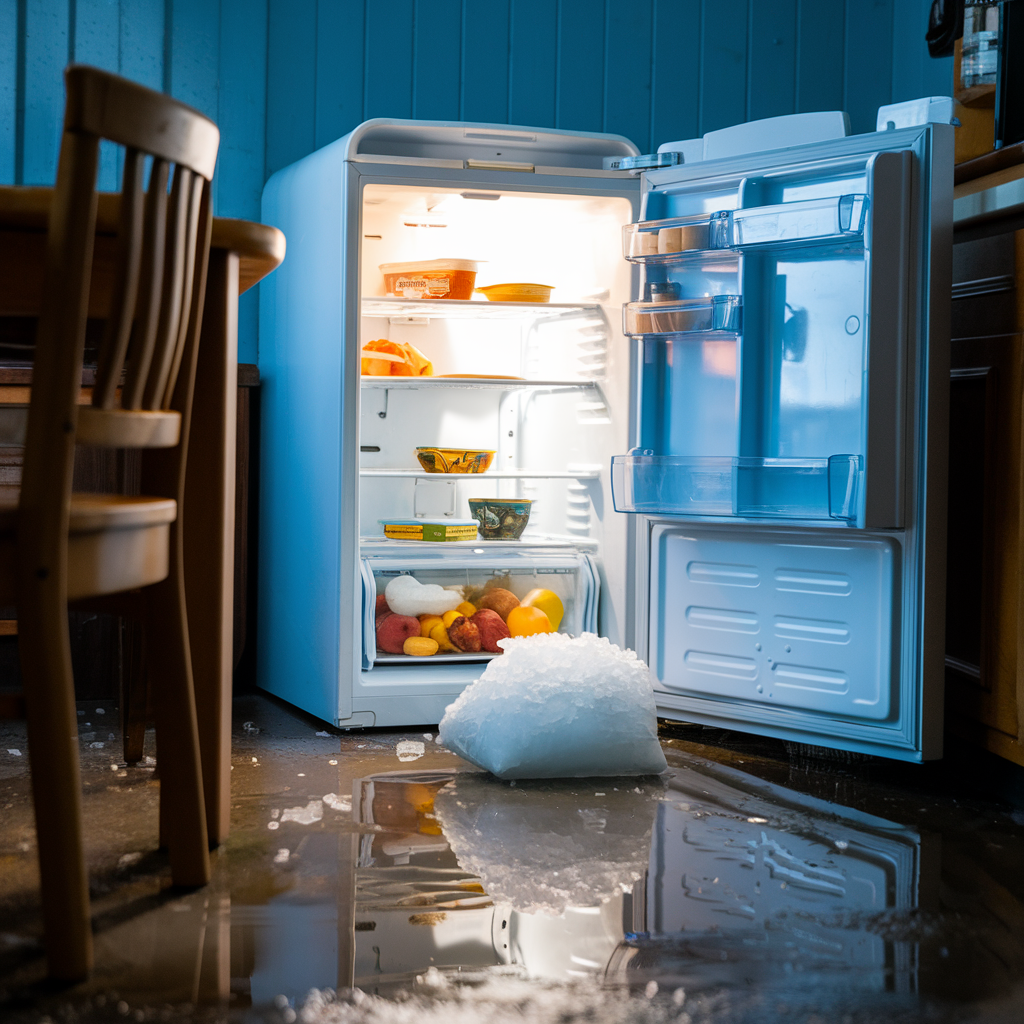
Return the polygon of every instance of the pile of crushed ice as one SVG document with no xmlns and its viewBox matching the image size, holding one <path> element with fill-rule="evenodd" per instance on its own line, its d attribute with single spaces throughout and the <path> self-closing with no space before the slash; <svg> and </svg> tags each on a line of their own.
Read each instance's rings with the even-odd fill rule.
<svg viewBox="0 0 1024 1024">
<path fill-rule="evenodd" d="M 311 991 L 299 1011 L 289 1016 L 305 1024 L 482 1024 L 524 1024 L 667 1024 L 690 1024 L 690 1017 L 683 1008 L 682 990 L 658 992 L 658 985 L 649 985 L 647 993 L 631 996 L 627 991 L 607 989 L 591 981 L 568 984 L 544 983 L 511 976 L 491 976 L 471 984 L 449 984 L 445 975 L 433 968 L 417 979 L 416 992 L 401 993 L 399 1002 L 353 990 L 343 993 Z"/>
<path fill-rule="evenodd" d="M 435 795 L 434 810 L 444 834 L 462 869 L 479 877 L 483 888 L 492 899 L 525 914 L 561 915 L 567 907 L 595 907 L 622 892 L 629 892 L 648 867 L 652 831 L 662 786 L 660 780 L 635 786 L 634 780 L 583 783 L 566 781 L 526 782 L 513 788 L 485 774 L 461 773 Z"/>
<path fill-rule="evenodd" d="M 586 633 L 577 638 L 558 633 L 500 640 L 504 655 L 491 661 L 482 675 L 448 707 L 440 725 L 439 743 L 471 762 L 505 779 L 635 775 L 661 773 L 667 766 L 657 736 L 656 706 L 647 666 L 631 651 L 621 649 L 606 639 Z"/>
</svg>

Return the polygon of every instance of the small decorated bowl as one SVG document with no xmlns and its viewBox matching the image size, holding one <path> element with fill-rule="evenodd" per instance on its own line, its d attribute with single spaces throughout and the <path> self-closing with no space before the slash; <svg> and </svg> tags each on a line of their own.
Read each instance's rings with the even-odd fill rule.
<svg viewBox="0 0 1024 1024">
<path fill-rule="evenodd" d="M 528 523 L 530 515 L 532 500 L 526 499 L 505 499 L 490 498 L 486 499 L 469 499 L 470 515 L 479 522 L 479 533 L 484 540 L 515 540 L 520 538 Z"/>
<path fill-rule="evenodd" d="M 431 473 L 476 474 L 485 472 L 490 466 L 496 453 L 494 450 L 466 450 L 432 447 L 416 447 L 416 453 L 418 460 L 425 471 Z"/>
</svg>

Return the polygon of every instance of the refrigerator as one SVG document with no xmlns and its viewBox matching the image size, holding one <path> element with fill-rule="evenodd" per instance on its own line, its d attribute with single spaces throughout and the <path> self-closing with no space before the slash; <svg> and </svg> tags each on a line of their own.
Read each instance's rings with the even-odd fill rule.
<svg viewBox="0 0 1024 1024">
<path fill-rule="evenodd" d="M 521 598 L 534 587 L 554 591 L 565 610 L 560 632 L 596 632 L 635 651 L 649 663 L 660 716 L 910 761 L 941 756 L 942 731 L 946 465 L 953 128 L 932 122 L 848 137 L 844 114 L 808 114 L 743 125 L 667 147 L 646 159 L 623 137 L 537 128 L 377 119 L 273 175 L 263 193 L 263 216 L 289 239 L 286 262 L 261 288 L 259 362 L 262 379 L 258 653 L 259 686 L 341 728 L 431 725 L 495 655 L 452 652 L 425 657 L 386 653 L 375 642 L 376 601 L 396 574 L 461 589 L 471 599 L 496 583 Z M 476 261 L 478 286 L 526 281 L 554 286 L 548 303 L 444 298 L 416 286 L 388 294 L 382 266 L 440 259 Z M 467 519 L 471 499 L 530 499 L 530 521 L 519 540 L 408 541 L 385 538 L 382 524 L 399 519 L 437 523 Z M 383 340 L 413 347 L 432 363 L 432 376 L 361 375 L 365 345 Z M 414 450 L 429 446 L 494 451 L 492 467 L 482 474 L 426 473 Z"/>
</svg>

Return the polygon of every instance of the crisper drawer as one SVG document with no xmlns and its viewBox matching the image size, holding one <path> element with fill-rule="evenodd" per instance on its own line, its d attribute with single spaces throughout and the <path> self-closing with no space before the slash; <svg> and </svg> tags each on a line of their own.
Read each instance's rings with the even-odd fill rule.
<svg viewBox="0 0 1024 1024">
<path fill-rule="evenodd" d="M 440 551 L 413 544 L 385 554 L 365 554 L 361 561 L 363 592 L 363 670 L 369 670 L 376 664 L 401 664 L 485 661 L 500 655 L 488 653 L 439 653 L 424 658 L 379 651 L 376 640 L 375 615 L 378 595 L 383 595 L 389 581 L 399 575 L 410 574 L 421 583 L 460 588 L 464 599 L 474 603 L 487 587 L 501 586 L 521 600 L 534 589 L 549 590 L 557 596 L 564 610 L 556 631 L 573 635 L 596 631 L 599 582 L 596 566 L 589 556 L 569 547 L 560 550 L 524 548 L 510 545 L 506 549 L 483 547 L 478 544 L 465 546 L 448 544 Z"/>
</svg>

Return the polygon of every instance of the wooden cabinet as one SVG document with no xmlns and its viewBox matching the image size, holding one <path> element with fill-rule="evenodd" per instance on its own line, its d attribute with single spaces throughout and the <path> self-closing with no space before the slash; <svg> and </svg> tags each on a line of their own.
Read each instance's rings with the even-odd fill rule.
<svg viewBox="0 0 1024 1024">
<path fill-rule="evenodd" d="M 1024 286 L 1024 230 L 959 242 L 954 247 L 954 272 L 951 363 L 946 645 L 946 730 L 969 739 L 1006 758 L 1024 765 L 1024 657 L 1020 656 L 1024 622 L 1024 574 L 1022 565 L 1024 518 Z"/>
</svg>

